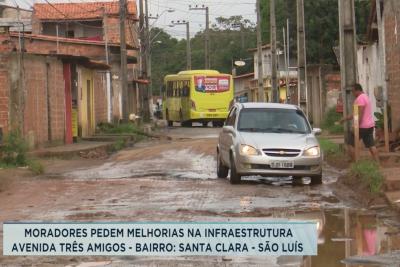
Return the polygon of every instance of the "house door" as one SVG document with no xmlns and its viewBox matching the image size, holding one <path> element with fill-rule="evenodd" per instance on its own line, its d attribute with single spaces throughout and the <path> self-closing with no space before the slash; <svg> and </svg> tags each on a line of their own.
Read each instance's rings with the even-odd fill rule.
<svg viewBox="0 0 400 267">
<path fill-rule="evenodd" d="M 91 80 L 86 80 L 87 84 L 86 88 L 87 92 L 87 111 L 88 129 L 88 133 L 89 135 L 93 134 L 94 127 L 93 122 L 94 122 L 93 117 L 93 99 L 92 84 Z"/>
<path fill-rule="evenodd" d="M 83 138 L 94 134 L 95 130 L 94 109 L 93 74 L 91 71 L 85 70 L 82 74 L 82 87 L 81 110 L 80 109 L 81 117 L 81 126 L 82 130 L 81 134 Z"/>
</svg>

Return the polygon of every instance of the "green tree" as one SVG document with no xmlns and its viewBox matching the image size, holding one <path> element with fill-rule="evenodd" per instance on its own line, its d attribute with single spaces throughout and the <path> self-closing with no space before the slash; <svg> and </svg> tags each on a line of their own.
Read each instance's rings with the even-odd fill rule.
<svg viewBox="0 0 400 267">
<path fill-rule="evenodd" d="M 332 48 L 338 45 L 339 39 L 338 0 L 304 0 L 307 58 L 308 63 L 336 64 L 336 58 L 333 52 Z M 289 19 L 291 51 L 295 52 L 291 55 L 296 56 L 297 32 L 296 34 L 297 23 L 296 0 L 275 0 L 276 6 L 277 41 L 282 43 L 282 28 L 286 26 L 286 20 Z M 355 0 L 356 26 L 358 39 L 363 39 L 365 35 L 370 6 L 370 0 Z M 270 42 L 269 1 L 261 1 L 262 30 L 263 40 L 266 43 Z"/>
</svg>

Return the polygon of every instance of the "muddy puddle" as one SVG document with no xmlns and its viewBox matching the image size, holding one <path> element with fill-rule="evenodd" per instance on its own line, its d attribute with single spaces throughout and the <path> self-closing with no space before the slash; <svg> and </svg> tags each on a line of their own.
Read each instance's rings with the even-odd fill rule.
<svg viewBox="0 0 400 267">
<path fill-rule="evenodd" d="M 163 152 L 151 159 L 146 159 L 130 161 L 115 161 L 104 163 L 103 165 L 84 169 L 80 169 L 66 173 L 62 176 L 75 179 L 117 179 L 132 178 L 155 177 L 159 177 L 187 179 L 217 179 L 216 172 L 216 161 L 214 156 L 195 152 L 190 149 L 185 149 L 181 150 L 170 150 Z M 285 178 L 279 177 L 270 177 L 248 176 L 242 178 L 243 183 L 255 183 L 268 184 L 277 186 L 294 185 L 306 185 L 310 184 L 310 179 L 306 177 L 300 180 L 294 180 L 290 177 Z M 338 177 L 343 173 L 327 165 L 324 168 L 324 183 L 331 183 L 336 182 Z"/>
<path fill-rule="evenodd" d="M 166 176 L 174 178 L 203 179 L 216 179 L 215 168 L 216 170 L 216 164 L 214 156 L 195 153 L 187 148 L 183 150 L 170 150 L 159 154 L 152 159 L 118 162 L 109 162 L 102 165 L 101 166 L 88 169 L 82 169 L 67 173 L 64 176 L 77 179 L 107 179 L 130 178 L 156 176 Z"/>
<path fill-rule="evenodd" d="M 185 266 L 243 266 L 294 267 L 340 267 L 355 266 L 359 267 L 378 266 L 398 266 L 396 250 L 400 250 L 400 232 L 398 228 L 388 226 L 380 216 L 374 213 L 344 208 L 338 209 L 290 212 L 291 213 L 277 212 L 270 216 L 274 219 L 288 219 L 292 221 L 302 220 L 313 221 L 317 223 L 318 235 L 318 256 L 308 256 L 304 257 L 298 256 L 263 257 L 151 257 L 120 257 L 111 259 L 103 265 L 96 265 L 97 262 L 88 262 L 70 266 L 123 266 L 128 265 L 149 266 L 179 266 L 183 264 Z M 364 263 L 348 261 L 347 265 L 342 262 L 346 259 L 351 259 L 356 256 Z M 262 221 L 262 218 L 241 218 L 247 221 Z M 392 257 L 383 257 L 384 254 L 393 255 Z M 374 265 L 371 260 L 374 255 Z M 232 220 L 240 221 L 237 218 Z"/>
</svg>

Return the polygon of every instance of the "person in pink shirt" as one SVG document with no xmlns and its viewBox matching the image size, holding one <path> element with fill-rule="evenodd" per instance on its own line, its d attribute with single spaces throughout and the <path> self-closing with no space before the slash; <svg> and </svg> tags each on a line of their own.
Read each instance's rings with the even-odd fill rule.
<svg viewBox="0 0 400 267">
<path fill-rule="evenodd" d="M 371 154 L 375 161 L 379 162 L 379 157 L 377 149 L 375 145 L 374 139 L 374 135 L 375 122 L 372 114 L 372 110 L 371 103 L 367 95 L 364 93 L 361 85 L 357 83 L 353 87 L 352 91 L 355 98 L 354 104 L 359 106 L 359 135 L 363 142 L 366 148 L 368 148 Z M 348 145 L 350 155 L 354 158 L 354 133 L 351 133 L 347 146 Z M 344 118 L 339 121 L 341 123 L 345 121 L 354 119 L 352 114 Z"/>
</svg>

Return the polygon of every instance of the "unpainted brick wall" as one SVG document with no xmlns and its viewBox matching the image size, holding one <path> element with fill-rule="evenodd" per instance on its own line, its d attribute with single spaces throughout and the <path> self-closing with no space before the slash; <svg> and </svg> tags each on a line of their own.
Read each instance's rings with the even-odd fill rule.
<svg viewBox="0 0 400 267">
<path fill-rule="evenodd" d="M 107 32 L 107 37 L 109 42 L 112 43 L 120 43 L 120 35 L 119 18 L 117 17 L 106 17 L 103 21 L 103 25 L 105 25 Z M 126 36 L 126 43 L 132 46 L 138 46 L 138 36 L 136 27 L 135 23 L 131 20 L 126 20 L 125 28 Z M 103 37 L 103 40 L 105 40 L 105 37 Z"/>
<path fill-rule="evenodd" d="M 63 66 L 61 61 L 54 58 L 39 56 L 31 56 L 25 56 L 24 62 L 25 72 L 25 88 L 26 92 L 25 101 L 24 124 L 24 135 L 28 138 L 34 137 L 33 140 L 36 147 L 52 142 L 60 143 L 64 143 L 65 125 L 65 97 L 63 73 Z M 48 124 L 49 119 L 51 123 L 51 138 L 49 137 Z"/>
<path fill-rule="evenodd" d="M 59 42 L 58 53 L 64 55 L 83 56 L 91 58 L 105 58 L 105 47 L 101 45 L 84 44 L 74 43 Z M 40 40 L 34 39 L 29 40 L 28 38 L 25 42 L 25 46 L 26 52 L 30 53 L 47 54 L 57 54 L 57 43 L 53 41 Z M 18 43 L 17 37 L 14 37 L 14 42 Z"/>
<path fill-rule="evenodd" d="M 8 55 L 4 53 L 0 53 L 0 128 L 2 128 L 3 133 L 4 133 L 8 131 L 9 121 L 9 80 L 8 65 L 9 57 Z"/>
<path fill-rule="evenodd" d="M 12 44 L 10 38 L 8 34 L 0 34 L 0 127 L 5 134 L 9 129 L 9 102 L 10 92 L 9 67 L 10 55 L 9 53 L 12 49 Z"/>
<path fill-rule="evenodd" d="M 400 19 L 400 1 L 385 1 L 384 22 L 385 27 L 386 55 L 386 68 L 388 80 L 387 87 L 388 85 L 388 102 L 391 108 L 392 124 L 392 129 L 396 130 L 400 129 L 400 37 L 399 33 Z"/>
</svg>

